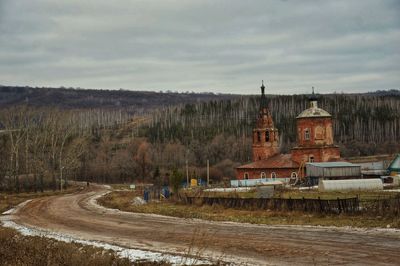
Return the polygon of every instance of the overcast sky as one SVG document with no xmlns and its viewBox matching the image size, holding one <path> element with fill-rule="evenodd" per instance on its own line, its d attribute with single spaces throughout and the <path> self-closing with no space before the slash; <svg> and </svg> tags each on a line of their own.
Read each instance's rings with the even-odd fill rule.
<svg viewBox="0 0 400 266">
<path fill-rule="evenodd" d="M 383 89 L 400 89 L 400 0 L 316 1 L 251 1 L 185 0 L 177 1 L 161 0 L 155 1 L 113 0 L 0 0 L 0 84 L 9 85 L 54 86 L 113 89 L 192 91 L 198 92 L 209 91 L 227 93 L 254 94 L 259 93 L 259 87 L 262 79 L 266 80 L 268 93 L 292 94 L 309 92 L 312 85 L 319 92 L 359 92 Z"/>
</svg>

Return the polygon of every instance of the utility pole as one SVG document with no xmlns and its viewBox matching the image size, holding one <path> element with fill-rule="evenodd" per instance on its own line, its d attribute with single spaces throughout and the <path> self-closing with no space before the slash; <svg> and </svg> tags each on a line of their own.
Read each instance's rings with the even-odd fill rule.
<svg viewBox="0 0 400 266">
<path fill-rule="evenodd" d="M 209 185 L 209 160 L 207 160 L 207 188 Z"/>
<path fill-rule="evenodd" d="M 64 167 L 65 166 L 61 167 L 60 172 L 60 191 L 64 190 L 63 189 L 62 183 L 63 179 L 63 171 Z"/>
<path fill-rule="evenodd" d="M 188 165 L 188 161 L 186 158 L 186 173 L 187 185 L 187 189 L 189 186 L 189 180 Z"/>
</svg>

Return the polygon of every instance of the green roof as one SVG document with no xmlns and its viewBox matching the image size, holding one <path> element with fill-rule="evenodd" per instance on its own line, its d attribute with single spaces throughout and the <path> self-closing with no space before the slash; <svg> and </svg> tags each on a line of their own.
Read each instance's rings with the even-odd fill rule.
<svg viewBox="0 0 400 266">
<path fill-rule="evenodd" d="M 399 153 L 389 166 L 388 169 L 389 172 L 391 172 L 395 171 L 400 172 L 400 155 Z"/>
</svg>

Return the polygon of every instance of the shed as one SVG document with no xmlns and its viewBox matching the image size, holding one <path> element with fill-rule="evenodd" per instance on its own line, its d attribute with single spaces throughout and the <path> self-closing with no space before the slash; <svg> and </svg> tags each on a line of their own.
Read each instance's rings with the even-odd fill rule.
<svg viewBox="0 0 400 266">
<path fill-rule="evenodd" d="M 398 154 L 389 166 L 388 168 L 388 172 L 392 175 L 400 174 L 400 154 Z"/>
<path fill-rule="evenodd" d="M 322 162 L 318 163 L 306 163 L 306 173 L 307 177 L 313 178 L 334 179 L 338 179 L 361 178 L 361 165 L 354 164 L 347 162 Z"/>
<path fill-rule="evenodd" d="M 371 190 L 383 190 L 383 184 L 381 179 L 347 179 L 345 180 L 320 180 L 319 183 L 318 188 L 320 192 L 331 191 L 338 191 Z"/>
</svg>

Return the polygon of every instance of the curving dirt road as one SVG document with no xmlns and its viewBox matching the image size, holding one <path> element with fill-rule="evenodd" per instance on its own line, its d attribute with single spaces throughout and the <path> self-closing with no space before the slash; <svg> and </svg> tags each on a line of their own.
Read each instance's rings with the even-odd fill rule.
<svg viewBox="0 0 400 266">
<path fill-rule="evenodd" d="M 152 215 L 121 212 L 104 208 L 96 204 L 95 198 L 108 191 L 103 187 L 97 185 L 75 194 L 34 199 L 12 215 L 12 220 L 18 224 L 42 228 L 90 240 L 95 240 L 126 247 L 177 254 L 188 254 L 188 247 L 191 247 L 191 254 L 199 253 L 204 257 L 218 258 L 222 256 L 224 261 L 254 265 L 382 265 L 393 265 L 400 262 L 400 232 L 393 230 L 356 230 L 345 228 L 290 226 L 271 226 L 242 224 L 226 222 L 212 222 L 190 219 L 185 219 Z"/>
</svg>

